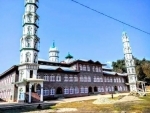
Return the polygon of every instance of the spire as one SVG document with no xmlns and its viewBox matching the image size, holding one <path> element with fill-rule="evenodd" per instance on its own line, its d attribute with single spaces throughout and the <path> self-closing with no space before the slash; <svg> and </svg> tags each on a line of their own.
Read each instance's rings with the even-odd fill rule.
<svg viewBox="0 0 150 113">
<path fill-rule="evenodd" d="M 53 43 L 52 48 L 55 48 L 55 41 L 53 39 Z"/>
</svg>

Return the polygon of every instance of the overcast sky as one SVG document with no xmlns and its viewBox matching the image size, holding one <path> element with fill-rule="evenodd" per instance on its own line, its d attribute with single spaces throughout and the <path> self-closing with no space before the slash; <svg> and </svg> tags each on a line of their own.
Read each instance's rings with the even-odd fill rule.
<svg viewBox="0 0 150 113">
<path fill-rule="evenodd" d="M 122 31 L 125 30 L 129 37 L 132 50 L 134 56 L 140 59 L 145 58 L 150 60 L 150 35 L 144 33 L 129 27 L 110 19 L 90 10 L 79 5 L 75 3 L 70 0 L 40 0 L 39 6 L 38 13 L 40 17 L 38 35 L 41 41 L 40 46 L 39 58 L 46 59 L 48 60 L 48 54 L 49 48 L 52 44 L 53 40 L 55 40 L 56 44 L 60 51 L 60 61 L 64 59 L 68 52 L 73 55 L 75 59 L 91 59 L 95 61 L 98 60 L 103 63 L 110 61 L 115 61 L 123 58 L 123 49 L 121 35 L 122 37 Z M 24 13 L 24 0 L 0 0 L 0 63 L 0 73 L 2 73 L 13 65 L 19 65 L 20 43 L 20 39 L 22 35 L 22 16 Z M 77 1 L 86 5 L 103 13 L 118 19 L 141 29 L 145 31 L 150 32 L 150 0 L 77 0 Z"/>
</svg>

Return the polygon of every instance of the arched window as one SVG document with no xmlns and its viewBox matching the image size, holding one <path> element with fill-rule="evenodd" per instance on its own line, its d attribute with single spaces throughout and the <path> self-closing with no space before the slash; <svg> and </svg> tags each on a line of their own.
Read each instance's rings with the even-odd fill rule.
<svg viewBox="0 0 150 113">
<path fill-rule="evenodd" d="M 27 29 L 28 30 L 27 33 L 29 35 L 31 35 L 32 29 L 32 27 L 30 26 L 28 26 Z"/>
<path fill-rule="evenodd" d="M 74 82 L 78 82 L 78 78 L 77 75 L 74 75 Z"/>
<path fill-rule="evenodd" d="M 26 47 L 31 47 L 31 40 L 32 42 L 31 37 L 27 37 L 26 40 Z"/>
<path fill-rule="evenodd" d="M 65 87 L 64 90 L 64 94 L 69 94 L 69 90 L 68 87 Z"/>
<path fill-rule="evenodd" d="M 91 78 L 92 77 L 88 76 L 88 82 L 91 82 Z"/>
<path fill-rule="evenodd" d="M 87 82 L 87 76 L 85 74 L 84 78 L 84 82 Z"/>
<path fill-rule="evenodd" d="M 50 95 L 55 95 L 55 89 L 54 88 L 50 88 Z"/>
<path fill-rule="evenodd" d="M 61 81 L 61 76 L 58 74 L 56 77 L 56 81 L 59 82 Z"/>
<path fill-rule="evenodd" d="M 75 87 L 75 94 L 78 94 L 79 92 L 79 88 L 77 87 Z"/>
<path fill-rule="evenodd" d="M 94 82 L 97 82 L 96 76 L 94 76 Z"/>
<path fill-rule="evenodd" d="M 93 72 L 95 72 L 95 66 L 92 67 Z"/>
<path fill-rule="evenodd" d="M 73 82 L 73 76 L 71 74 L 69 77 L 69 82 Z"/>
<path fill-rule="evenodd" d="M 72 87 L 70 87 L 70 92 L 69 90 L 70 94 L 74 94 L 74 88 Z"/>
<path fill-rule="evenodd" d="M 55 81 L 55 77 L 52 73 L 51 75 L 50 78 L 51 79 L 49 80 L 54 82 Z"/>
<path fill-rule="evenodd" d="M 84 76 L 80 75 L 80 82 L 83 82 L 83 77 Z"/>
<path fill-rule="evenodd" d="M 68 82 L 68 76 L 67 73 L 64 77 L 64 82 Z"/>
<path fill-rule="evenodd" d="M 82 67 L 81 63 L 80 66 L 80 70 L 83 70 Z"/>
<path fill-rule="evenodd" d="M 32 53 L 28 52 L 26 54 L 26 62 L 30 62 L 31 60 L 31 54 Z"/>
<path fill-rule="evenodd" d="M 91 66 L 87 65 L 87 71 L 90 71 L 90 67 Z"/>
<path fill-rule="evenodd" d="M 34 57 L 34 63 L 37 63 L 37 54 L 35 52 Z"/>
<path fill-rule="evenodd" d="M 83 71 L 86 71 L 86 65 L 83 65 Z"/>
<path fill-rule="evenodd" d="M 28 15 L 27 16 L 28 22 L 31 23 L 32 21 L 32 15 L 30 14 Z"/>
<path fill-rule="evenodd" d="M 84 91 L 84 93 L 88 93 L 88 88 L 89 87 L 85 86 Z"/>
<path fill-rule="evenodd" d="M 84 93 L 84 87 L 82 85 L 80 88 L 80 93 Z"/>
</svg>

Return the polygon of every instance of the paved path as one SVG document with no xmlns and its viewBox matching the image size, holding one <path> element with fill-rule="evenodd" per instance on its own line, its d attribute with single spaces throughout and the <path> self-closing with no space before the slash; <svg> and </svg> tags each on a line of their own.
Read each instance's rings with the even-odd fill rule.
<svg viewBox="0 0 150 113">
<path fill-rule="evenodd" d="M 86 96 L 82 97 L 68 98 L 61 99 L 55 100 L 45 101 L 42 103 L 30 103 L 32 104 L 24 103 L 20 103 L 12 102 L 14 103 L 2 102 L 0 104 L 0 109 L 4 109 L 9 108 L 7 109 L 14 107 L 30 106 L 37 106 L 39 104 L 47 105 L 51 105 L 59 103 L 65 103 L 70 102 L 81 101 L 95 99 L 106 97 L 110 97 L 111 99 L 111 94 L 108 94 L 104 95 L 98 95 Z M 114 97 L 116 97 L 120 95 L 127 95 L 130 93 L 117 93 L 119 94 L 114 94 Z"/>
</svg>

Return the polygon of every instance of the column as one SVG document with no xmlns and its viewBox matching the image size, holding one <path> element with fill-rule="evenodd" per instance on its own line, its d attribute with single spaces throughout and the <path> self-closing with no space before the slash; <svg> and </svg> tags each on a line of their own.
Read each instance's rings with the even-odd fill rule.
<svg viewBox="0 0 150 113">
<path fill-rule="evenodd" d="M 40 101 L 43 102 L 43 82 L 39 85 L 41 85 L 41 92 Z"/>
<path fill-rule="evenodd" d="M 36 90 L 37 84 L 34 84 L 34 92 L 36 92 Z"/>
<path fill-rule="evenodd" d="M 143 83 L 141 81 L 142 88 L 143 93 L 144 92 Z"/>
<path fill-rule="evenodd" d="M 31 91 L 32 85 L 33 84 L 29 83 L 29 103 L 31 103 Z"/>
</svg>

